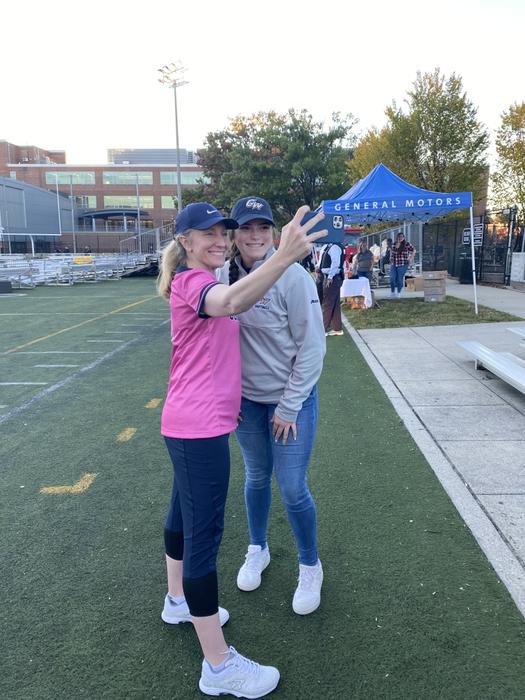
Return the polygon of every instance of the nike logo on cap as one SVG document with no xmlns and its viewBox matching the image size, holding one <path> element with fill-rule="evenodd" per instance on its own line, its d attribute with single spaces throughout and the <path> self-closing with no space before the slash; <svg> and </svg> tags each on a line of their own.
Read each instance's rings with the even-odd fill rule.
<svg viewBox="0 0 525 700">
<path fill-rule="evenodd" d="M 206 213 L 209 214 L 218 213 L 217 210 L 206 210 Z"/>
</svg>

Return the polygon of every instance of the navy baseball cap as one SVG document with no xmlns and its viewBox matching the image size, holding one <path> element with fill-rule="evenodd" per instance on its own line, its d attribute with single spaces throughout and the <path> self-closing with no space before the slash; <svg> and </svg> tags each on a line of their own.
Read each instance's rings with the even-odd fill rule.
<svg viewBox="0 0 525 700">
<path fill-rule="evenodd" d="M 176 233 L 179 234 L 191 229 L 205 230 L 219 223 L 223 223 L 227 229 L 234 229 L 238 228 L 238 222 L 234 219 L 225 218 L 218 210 L 215 206 L 205 202 L 196 202 L 188 205 L 177 215 L 175 223 Z"/>
<path fill-rule="evenodd" d="M 257 196 L 249 196 L 238 200 L 233 207 L 231 214 L 234 219 L 238 222 L 239 226 L 256 219 L 262 219 L 273 225 L 275 225 L 271 208 L 267 201 Z"/>
</svg>

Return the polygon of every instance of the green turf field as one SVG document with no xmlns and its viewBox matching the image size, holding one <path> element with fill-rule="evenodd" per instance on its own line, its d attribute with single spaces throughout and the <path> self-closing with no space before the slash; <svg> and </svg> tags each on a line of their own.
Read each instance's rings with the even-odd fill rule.
<svg viewBox="0 0 525 700">
<path fill-rule="evenodd" d="M 0 560 L 0 698 L 7 700 L 139 699 L 186 700 L 203 697 L 197 688 L 201 656 L 191 625 L 168 627 L 159 620 L 165 589 L 162 528 L 171 485 L 170 465 L 159 431 L 161 406 L 146 408 L 151 400 L 164 397 L 170 351 L 167 303 L 155 297 L 152 279 L 132 279 L 70 288 L 38 288 L 23 295 L 0 298 L 0 383 L 27 381 L 41 384 L 0 386 Z M 320 387 L 320 423 L 310 482 L 318 506 L 320 551 L 326 575 L 321 608 L 309 617 L 295 616 L 290 607 L 296 580 L 296 561 L 289 528 L 278 498 L 274 501 L 270 542 L 272 560 L 259 590 L 248 594 L 236 590 L 235 577 L 247 544 L 242 489 L 242 465 L 237 447 L 232 439 L 232 473 L 225 534 L 219 564 L 221 603 L 232 613 L 225 637 L 243 653 L 279 667 L 283 681 L 271 697 L 287 699 L 511 700 L 525 698 L 525 624 L 348 336 L 328 338 L 328 352 Z M 88 489 L 70 493 L 40 493 L 40 488 L 75 485 L 84 474 L 96 475 Z M 37 364 L 71 364 L 77 367 L 33 367 Z M 120 337 L 119 343 L 88 343 Z"/>
</svg>

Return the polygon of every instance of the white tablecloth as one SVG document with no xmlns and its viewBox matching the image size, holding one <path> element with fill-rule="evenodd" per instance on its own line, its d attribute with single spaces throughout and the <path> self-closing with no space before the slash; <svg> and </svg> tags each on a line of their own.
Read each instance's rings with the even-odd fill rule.
<svg viewBox="0 0 525 700">
<path fill-rule="evenodd" d="M 372 300 L 369 280 L 365 276 L 357 279 L 345 279 L 342 284 L 340 292 L 340 297 L 361 296 L 365 297 L 365 304 L 368 309 L 372 306 Z"/>
</svg>

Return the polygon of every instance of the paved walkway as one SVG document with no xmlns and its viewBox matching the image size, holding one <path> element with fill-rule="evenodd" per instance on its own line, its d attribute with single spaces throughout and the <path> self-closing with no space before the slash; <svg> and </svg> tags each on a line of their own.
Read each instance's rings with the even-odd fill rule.
<svg viewBox="0 0 525 700">
<path fill-rule="evenodd" d="M 520 291 L 509 288 L 499 288 L 480 285 L 476 285 L 478 304 L 509 313 L 521 318 L 525 319 L 525 293 Z M 457 280 L 453 279 L 447 279 L 447 293 L 458 298 L 473 302 L 473 289 L 472 285 L 459 284 Z"/>
<path fill-rule="evenodd" d="M 478 340 L 492 349 L 512 352 L 525 360 L 525 349 L 517 335 L 506 330 L 512 326 L 524 326 L 523 322 L 514 322 L 452 326 L 364 330 L 357 332 L 347 323 L 348 329 L 405 424 L 524 616 L 525 612 L 525 396 L 488 372 L 475 370 L 473 359 L 456 344 L 460 340 Z M 484 287 L 479 289 L 478 303 L 525 317 L 525 295 L 521 292 Z M 448 281 L 448 293 L 465 299 L 472 295 L 472 287 Z M 379 299 L 387 292 L 379 290 Z"/>
</svg>

